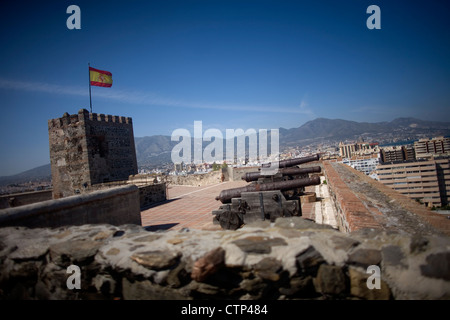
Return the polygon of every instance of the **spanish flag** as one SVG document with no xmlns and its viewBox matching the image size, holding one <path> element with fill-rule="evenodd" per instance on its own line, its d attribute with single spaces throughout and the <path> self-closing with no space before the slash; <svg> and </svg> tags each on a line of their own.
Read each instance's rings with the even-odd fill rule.
<svg viewBox="0 0 450 320">
<path fill-rule="evenodd" d="M 112 85 L 112 73 L 105 71 L 89 67 L 90 79 L 90 84 L 93 86 L 107 87 L 111 87 Z"/>
</svg>

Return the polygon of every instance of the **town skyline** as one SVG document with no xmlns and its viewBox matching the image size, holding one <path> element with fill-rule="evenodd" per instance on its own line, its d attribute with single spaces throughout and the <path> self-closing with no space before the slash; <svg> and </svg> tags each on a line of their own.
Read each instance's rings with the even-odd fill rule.
<svg viewBox="0 0 450 320">
<path fill-rule="evenodd" d="M 314 154 L 318 152 L 327 155 L 333 154 L 331 149 L 336 148 L 335 153 L 339 153 L 338 148 L 341 142 L 356 143 L 365 140 L 364 144 L 375 142 L 379 145 L 383 146 L 411 144 L 415 141 L 440 136 L 449 137 L 450 122 L 432 122 L 409 118 L 397 118 L 390 122 L 368 123 L 361 123 L 339 119 L 331 119 L 319 118 L 308 122 L 299 127 L 285 130 L 279 128 L 282 132 L 280 156 L 284 157 L 293 149 L 297 153 Z M 163 171 L 167 169 L 167 161 L 170 161 L 170 152 L 179 141 L 171 141 L 171 136 L 156 135 L 143 137 L 135 137 L 136 151 L 139 169 L 145 171 L 156 169 Z M 9 183 L 14 183 L 14 178 L 23 180 L 22 175 L 28 176 L 30 180 L 49 175 L 49 163 L 12 175 L 0 176 L 3 180 L 13 178 Z M 315 133 L 310 133 L 307 137 L 300 134 L 308 143 L 301 143 L 292 141 L 293 134 L 289 131 L 303 130 L 310 131 L 312 127 L 304 128 L 309 125 L 321 128 Z M 150 141 L 152 154 L 156 145 L 165 156 L 161 157 L 149 155 L 146 150 Z M 349 125 L 356 125 L 351 132 L 338 129 Z M 212 143 L 203 141 L 203 153 L 207 145 Z M 327 133 L 328 137 L 322 136 L 317 132 Z M 311 141 L 311 137 L 319 137 L 315 142 Z M 226 136 L 223 140 L 225 150 Z M 375 125 L 375 127 L 366 127 L 366 125 Z M 249 150 L 250 146 L 248 144 L 245 151 Z M 237 140 L 233 145 L 237 148 Z M 377 130 L 378 126 L 385 129 Z M 196 139 L 192 134 L 190 139 Z M 250 132 L 242 133 L 247 136 Z M 332 132 L 325 131 L 330 128 Z M 168 166 L 173 167 L 174 163 Z M 324 128 L 325 124 L 329 128 Z M 385 130 L 389 131 L 388 135 Z"/>
</svg>

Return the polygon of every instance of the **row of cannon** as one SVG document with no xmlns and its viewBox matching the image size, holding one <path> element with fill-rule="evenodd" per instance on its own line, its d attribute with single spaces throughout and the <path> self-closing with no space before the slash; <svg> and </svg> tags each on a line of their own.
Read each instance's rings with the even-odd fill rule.
<svg viewBox="0 0 450 320">
<path fill-rule="evenodd" d="M 320 179 L 318 175 L 309 175 L 321 172 L 321 166 L 303 167 L 297 167 L 299 165 L 319 160 L 319 155 L 317 154 L 312 156 L 283 160 L 273 163 L 263 164 L 258 171 L 246 173 L 242 177 L 243 180 L 251 183 L 243 187 L 223 190 L 215 199 L 222 203 L 219 209 L 212 212 L 214 216 L 213 222 L 219 224 L 224 229 L 234 230 L 246 224 L 259 220 L 268 220 L 273 221 L 278 217 L 301 216 L 301 207 L 300 198 L 304 193 L 305 187 L 320 184 Z M 275 174 L 268 174 L 265 168 L 273 167 L 274 164 L 278 169 Z"/>
</svg>

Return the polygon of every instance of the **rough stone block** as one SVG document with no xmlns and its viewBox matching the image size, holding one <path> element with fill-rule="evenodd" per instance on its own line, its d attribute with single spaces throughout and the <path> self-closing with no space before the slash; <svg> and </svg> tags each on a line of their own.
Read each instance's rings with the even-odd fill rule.
<svg viewBox="0 0 450 320">
<path fill-rule="evenodd" d="M 347 280 L 341 267 L 328 265 L 326 264 L 321 264 L 318 270 L 317 276 L 314 283 L 317 291 L 327 295 L 340 295 L 345 293 L 347 289 Z"/>
</svg>

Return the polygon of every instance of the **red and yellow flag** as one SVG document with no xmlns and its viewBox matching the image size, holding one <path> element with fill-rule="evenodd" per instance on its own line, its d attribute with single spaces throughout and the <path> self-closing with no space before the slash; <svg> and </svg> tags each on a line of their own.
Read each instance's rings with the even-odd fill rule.
<svg viewBox="0 0 450 320">
<path fill-rule="evenodd" d="M 112 73 L 105 71 L 89 67 L 90 79 L 90 84 L 93 86 L 107 87 L 111 87 L 112 85 Z"/>
</svg>

